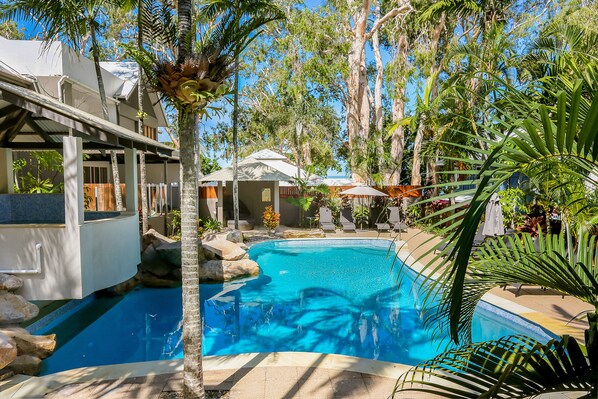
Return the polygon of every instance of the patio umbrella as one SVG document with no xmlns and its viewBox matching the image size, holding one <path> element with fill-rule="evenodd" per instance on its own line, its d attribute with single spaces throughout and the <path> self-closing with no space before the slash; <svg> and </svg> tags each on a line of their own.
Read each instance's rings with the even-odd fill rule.
<svg viewBox="0 0 598 399">
<path fill-rule="evenodd" d="M 372 197 L 387 197 L 388 195 L 380 191 L 368 186 L 358 186 L 340 192 L 341 195 L 349 195 L 357 198 L 357 202 L 361 205 L 365 205 L 370 206 Z M 363 200 L 367 197 L 367 201 Z"/>
<path fill-rule="evenodd" d="M 501 236 L 505 234 L 503 214 L 501 208 L 499 196 L 495 192 L 491 197 L 486 207 L 485 216 L 485 222 L 484 227 L 482 233 L 487 236 Z"/>
<path fill-rule="evenodd" d="M 371 187 L 367 186 L 358 186 L 347 190 L 341 191 L 340 194 L 345 195 L 361 196 L 365 197 L 380 196 L 388 196 L 388 195 Z"/>
</svg>

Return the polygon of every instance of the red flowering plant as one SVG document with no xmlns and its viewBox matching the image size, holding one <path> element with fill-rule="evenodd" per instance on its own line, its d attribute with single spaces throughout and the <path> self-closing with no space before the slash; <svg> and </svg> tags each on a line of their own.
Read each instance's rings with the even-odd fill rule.
<svg viewBox="0 0 598 399">
<path fill-rule="evenodd" d="M 275 229 L 279 224 L 280 218 L 280 214 L 274 211 L 272 207 L 273 206 L 267 206 L 264 211 L 263 216 L 263 223 L 266 228 L 267 228 L 269 233 L 273 232 Z"/>
</svg>

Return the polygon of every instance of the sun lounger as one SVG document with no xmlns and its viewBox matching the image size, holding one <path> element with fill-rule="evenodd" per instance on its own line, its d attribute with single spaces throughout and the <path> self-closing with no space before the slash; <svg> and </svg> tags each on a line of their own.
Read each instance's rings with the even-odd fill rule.
<svg viewBox="0 0 598 399">
<path fill-rule="evenodd" d="M 399 209 L 398 207 L 389 207 L 389 213 L 388 222 L 392 227 L 392 231 L 400 233 L 401 232 L 407 232 L 408 228 L 408 227 L 405 223 L 401 221 Z"/>
<path fill-rule="evenodd" d="M 341 210 L 340 218 L 340 222 L 342 226 L 343 231 L 348 232 L 346 231 L 351 231 L 355 232 L 356 230 L 356 226 L 353 220 L 351 212 L 351 208 L 345 208 Z"/>
<path fill-rule="evenodd" d="M 486 238 L 486 236 L 482 233 L 484 226 L 484 222 L 482 222 L 479 226 L 474 237 L 472 245 L 472 254 L 476 249 L 477 247 L 481 246 Z M 436 253 L 437 252 L 441 252 L 454 244 L 451 242 L 445 242 L 435 248 Z"/>
<path fill-rule="evenodd" d="M 391 227 L 391 226 L 388 222 L 388 209 L 384 208 L 375 224 L 377 230 L 379 234 L 384 231 L 390 231 Z"/>
<path fill-rule="evenodd" d="M 336 227 L 333 221 L 332 213 L 330 209 L 326 207 L 321 207 L 319 211 L 319 222 L 320 228 L 324 231 L 335 231 Z"/>
</svg>

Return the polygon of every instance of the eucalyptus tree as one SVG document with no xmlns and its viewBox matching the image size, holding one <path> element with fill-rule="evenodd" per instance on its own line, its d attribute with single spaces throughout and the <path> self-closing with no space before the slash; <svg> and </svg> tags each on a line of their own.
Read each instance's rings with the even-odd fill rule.
<svg viewBox="0 0 598 399">
<path fill-rule="evenodd" d="M 43 28 L 44 32 L 44 39 L 48 45 L 51 41 L 59 40 L 73 48 L 76 52 L 84 53 L 90 41 L 90 51 L 94 64 L 103 118 L 109 120 L 106 92 L 100 66 L 101 46 L 99 42 L 98 31 L 101 27 L 101 21 L 105 16 L 107 10 L 111 8 L 131 7 L 131 0 L 94 0 L 64 1 L 42 0 L 16 0 L 0 4 L 0 21 L 15 19 L 32 23 Z M 116 205 L 117 210 L 123 210 L 122 195 L 121 191 L 117 157 L 115 152 L 111 150 L 111 159 Z"/>
<path fill-rule="evenodd" d="M 149 0 L 144 4 L 145 34 L 156 45 L 151 48 L 140 48 L 130 47 L 129 51 L 143 69 L 147 85 L 161 94 L 178 111 L 178 136 L 180 148 L 181 172 L 181 239 L 183 319 L 184 371 L 184 398 L 205 398 L 202 372 L 202 332 L 199 301 L 199 252 L 200 244 L 197 232 L 197 178 L 195 156 L 195 146 L 197 117 L 206 115 L 209 111 L 209 104 L 227 92 L 226 80 L 232 76 L 236 59 L 265 23 L 280 17 L 278 13 L 256 17 L 249 8 L 246 12 L 236 6 L 232 10 L 222 6 L 222 2 L 206 2 L 195 16 L 193 12 L 193 2 L 180 0 L 176 3 Z"/>
</svg>

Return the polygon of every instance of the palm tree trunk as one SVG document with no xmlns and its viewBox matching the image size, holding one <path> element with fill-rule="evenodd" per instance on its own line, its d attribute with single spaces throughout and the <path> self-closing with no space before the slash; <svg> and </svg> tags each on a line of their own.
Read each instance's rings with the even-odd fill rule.
<svg viewBox="0 0 598 399">
<path fill-rule="evenodd" d="M 233 180 L 232 184 L 233 198 L 234 228 L 238 230 L 239 228 L 239 203 L 238 180 L 238 108 L 239 86 L 239 61 L 238 56 L 235 60 L 234 90 L 233 117 L 233 138 L 232 136 L 233 144 Z"/>
<path fill-rule="evenodd" d="M 385 178 L 387 174 L 387 165 L 385 161 L 384 152 L 383 120 L 382 92 L 384 69 L 380 48 L 379 33 L 377 29 L 372 36 L 372 45 L 375 58 L 376 68 L 376 76 L 374 92 L 374 119 L 377 132 L 377 150 L 379 174 L 384 178 L 383 184 L 388 184 L 389 182 Z M 381 16 L 380 3 L 377 3 L 375 12 L 376 20 L 379 20 Z"/>
<path fill-rule="evenodd" d="M 196 120 L 193 110 L 187 107 L 179 107 L 179 134 L 181 173 L 181 245 L 182 279 L 183 337 L 184 356 L 183 389 L 183 398 L 188 399 L 205 399 L 205 392 L 203 382 L 202 349 L 202 328 L 200 310 L 199 283 L 199 254 L 200 243 L 197 232 L 198 211 L 197 202 L 197 176 L 195 158 L 195 144 Z M 191 34 L 192 28 L 192 0 L 179 0 L 177 4 L 179 42 L 177 60 L 180 65 L 191 53 L 194 46 L 195 36 Z"/>
<path fill-rule="evenodd" d="M 196 127 L 195 117 L 192 111 L 184 109 L 180 111 L 179 120 L 180 159 L 181 165 L 181 238 L 183 322 L 184 368 L 183 378 L 184 382 L 184 398 L 205 398 L 203 382 L 202 357 L 202 329 L 200 313 L 199 282 L 199 258 L 198 245 L 200 244 L 197 233 L 197 188 L 195 154 L 195 133 Z"/>
<path fill-rule="evenodd" d="M 98 46 L 94 20 L 90 20 L 88 26 L 89 26 L 92 45 L 92 52 L 94 64 L 98 86 L 98 90 L 102 107 L 102 111 L 104 119 L 109 121 L 109 116 L 105 88 L 101 71 L 99 45 Z M 120 179 L 118 167 L 118 161 L 115 151 L 110 151 L 111 158 L 112 172 L 115 196 L 116 208 L 117 211 L 122 211 L 123 207 L 122 194 L 120 184 Z"/>
<path fill-rule="evenodd" d="M 140 180 L 141 199 L 142 221 L 142 234 L 145 234 L 148 230 L 148 200 L 147 191 L 146 172 L 145 153 L 141 150 L 139 154 Z M 143 73 L 141 66 L 138 66 L 138 132 L 140 135 L 144 135 L 144 119 L 145 117 L 143 103 L 143 96 L 145 88 L 145 85 Z M 139 0 L 137 5 L 138 21 L 138 33 L 137 42 L 138 48 L 143 48 L 143 25 L 142 21 L 143 9 L 143 0 Z"/>
</svg>

